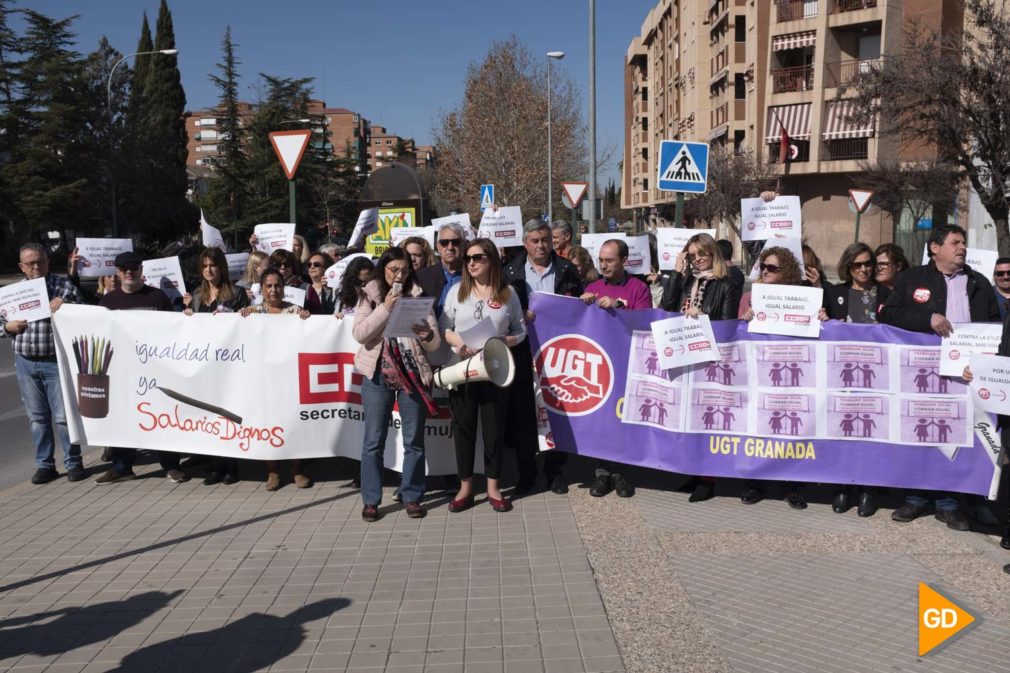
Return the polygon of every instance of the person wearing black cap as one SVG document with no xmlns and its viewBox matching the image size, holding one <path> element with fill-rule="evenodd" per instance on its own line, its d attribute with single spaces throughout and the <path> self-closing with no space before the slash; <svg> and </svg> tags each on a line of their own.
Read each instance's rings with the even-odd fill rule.
<svg viewBox="0 0 1010 673">
<path fill-rule="evenodd" d="M 146 285 L 143 280 L 142 257 L 133 251 L 120 253 L 115 259 L 116 272 L 120 280 L 121 287 L 102 296 L 99 305 L 110 310 L 129 310 L 174 311 L 172 303 L 166 294 L 159 289 Z M 111 447 L 113 467 L 94 480 L 98 484 L 110 484 L 135 478 L 133 467 L 136 456 L 136 450 L 131 448 Z M 186 481 L 190 478 L 180 468 L 180 454 L 169 452 L 158 452 L 159 463 L 166 472 L 166 477 L 177 484 Z"/>
</svg>

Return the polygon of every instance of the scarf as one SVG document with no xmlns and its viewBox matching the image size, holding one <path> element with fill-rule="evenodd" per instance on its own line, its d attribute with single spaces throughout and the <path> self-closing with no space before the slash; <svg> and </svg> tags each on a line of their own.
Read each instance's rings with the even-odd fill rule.
<svg viewBox="0 0 1010 673">
<path fill-rule="evenodd" d="M 386 338 L 383 342 L 380 366 L 383 377 L 388 388 L 395 391 L 403 390 L 409 394 L 416 392 L 424 403 L 430 416 L 437 413 L 437 407 L 427 388 L 423 383 L 416 360 L 407 340 L 400 340 L 392 338 Z"/>
<path fill-rule="evenodd" d="M 695 281 L 692 287 L 690 295 L 684 298 L 681 308 L 681 312 L 686 312 L 688 308 L 701 308 L 705 288 L 709 280 L 714 278 L 712 269 L 703 271 L 692 270 L 692 275 Z"/>
</svg>

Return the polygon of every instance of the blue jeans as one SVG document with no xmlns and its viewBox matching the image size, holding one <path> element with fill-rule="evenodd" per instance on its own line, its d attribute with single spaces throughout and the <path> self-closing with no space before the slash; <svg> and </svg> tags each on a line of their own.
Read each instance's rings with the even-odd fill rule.
<svg viewBox="0 0 1010 673">
<path fill-rule="evenodd" d="M 29 421 L 32 440 L 36 450 L 36 468 L 55 469 L 55 440 L 53 426 L 62 445 L 65 468 L 82 467 L 80 446 L 71 444 L 62 395 L 57 361 L 33 360 L 15 354 L 15 374 Z"/>
<path fill-rule="evenodd" d="M 931 498 L 935 493 L 935 507 L 938 512 L 958 511 L 959 507 L 959 502 L 953 494 L 945 492 L 935 492 L 916 490 L 906 492 L 905 503 L 919 507 L 923 507 L 929 504 Z"/>
<path fill-rule="evenodd" d="M 383 456 L 394 405 L 398 401 L 404 450 L 400 494 L 404 503 L 418 502 L 423 498 L 426 466 L 424 455 L 425 425 L 427 410 L 419 394 L 401 390 L 393 391 L 387 387 L 381 372 L 377 369 L 372 379 L 364 379 L 360 385 L 365 417 L 364 438 L 361 459 L 361 497 L 365 505 L 379 505 L 381 501 L 382 485 Z"/>
</svg>

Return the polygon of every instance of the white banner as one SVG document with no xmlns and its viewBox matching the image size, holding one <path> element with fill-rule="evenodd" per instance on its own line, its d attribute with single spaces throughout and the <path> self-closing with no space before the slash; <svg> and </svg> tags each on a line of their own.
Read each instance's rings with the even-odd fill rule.
<svg viewBox="0 0 1010 673">
<path fill-rule="evenodd" d="M 801 205 L 799 196 L 777 196 L 774 200 L 767 202 L 760 198 L 741 199 L 741 237 L 743 241 L 763 240 L 777 238 L 801 238 Z"/>
<path fill-rule="evenodd" d="M 254 226 L 254 233 L 257 238 L 256 248 L 269 255 L 275 250 L 282 249 L 292 252 L 295 229 L 295 224 L 291 223 L 267 223 Z"/>
<path fill-rule="evenodd" d="M 362 376 L 354 369 L 353 360 L 358 345 L 351 336 L 352 321 L 317 315 L 304 320 L 292 315 L 278 315 L 198 314 L 191 316 L 166 312 L 109 311 L 97 307 L 66 305 L 54 315 L 62 388 L 72 440 L 86 445 L 131 447 L 264 460 L 337 456 L 360 458 L 365 414 L 360 391 Z M 447 407 L 441 401 L 439 414 L 426 423 L 426 451 L 429 474 L 455 474 L 453 431 Z M 397 470 L 402 462 L 398 415 L 394 415 L 386 446 L 385 465 Z M 98 366 L 78 367 L 74 347 L 76 336 L 98 344 Z"/>
<path fill-rule="evenodd" d="M 951 335 L 942 339 L 941 344 L 940 374 L 944 376 L 953 376 L 960 377 L 970 358 L 975 355 L 991 355 L 997 352 L 1001 340 L 1003 327 L 1001 323 L 962 323 L 953 325 L 953 331 Z"/>
<path fill-rule="evenodd" d="M 186 293 L 186 289 L 179 259 L 176 255 L 172 257 L 144 260 L 142 268 L 142 277 L 145 284 L 163 291 L 174 303 Z"/>
<path fill-rule="evenodd" d="M 816 338 L 820 335 L 821 324 L 817 316 L 823 300 L 823 289 L 786 285 L 756 284 L 752 286 L 751 300 L 754 317 L 747 326 L 750 333 L 773 334 Z"/>
<path fill-rule="evenodd" d="M 719 362 L 723 357 L 718 351 L 709 316 L 703 314 L 696 318 L 680 316 L 652 322 L 650 326 L 660 367 L 665 370 L 706 362 Z"/>
<path fill-rule="evenodd" d="M 96 277 L 116 274 L 114 262 L 117 255 L 123 252 L 133 251 L 133 244 L 132 239 L 78 238 L 76 244 L 80 260 L 78 269 L 80 277 Z"/>
<path fill-rule="evenodd" d="M 45 277 L 32 280 L 24 280 L 0 288 L 0 315 L 7 321 L 23 321 L 32 322 L 48 318 L 51 314 L 49 297 Z"/>
<path fill-rule="evenodd" d="M 477 233 L 477 238 L 487 238 L 494 242 L 498 248 L 502 248 L 522 245 L 523 224 L 520 206 L 503 206 L 496 210 L 489 208 L 484 211 Z"/>
<path fill-rule="evenodd" d="M 989 412 L 1006 415 L 1010 413 L 1010 357 L 991 355 L 973 355 L 971 359 L 971 368 L 973 379 L 970 384 L 971 397 L 976 408 Z"/>
<path fill-rule="evenodd" d="M 715 239 L 716 229 L 693 229 L 674 227 L 657 227 L 656 232 L 660 270 L 674 270 L 677 255 L 683 251 L 689 239 L 698 234 L 707 234 Z"/>
</svg>

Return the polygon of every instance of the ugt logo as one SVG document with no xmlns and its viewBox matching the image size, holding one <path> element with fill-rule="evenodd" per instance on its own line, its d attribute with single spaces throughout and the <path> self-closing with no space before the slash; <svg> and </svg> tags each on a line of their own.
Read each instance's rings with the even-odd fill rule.
<svg viewBox="0 0 1010 673">
<path fill-rule="evenodd" d="M 612 363 L 606 351 L 594 341 L 580 335 L 568 334 L 552 338 L 542 346 L 535 359 L 535 365 L 545 405 L 556 412 L 570 416 L 578 416 L 588 414 L 599 408 L 609 397 L 612 391 L 614 375 Z"/>
<path fill-rule="evenodd" d="M 362 405 L 360 386 L 363 378 L 361 374 L 354 370 L 353 354 L 341 352 L 335 353 L 299 353 L 298 358 L 299 388 L 299 404 L 349 403 Z"/>
</svg>

